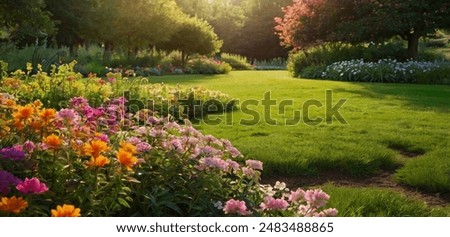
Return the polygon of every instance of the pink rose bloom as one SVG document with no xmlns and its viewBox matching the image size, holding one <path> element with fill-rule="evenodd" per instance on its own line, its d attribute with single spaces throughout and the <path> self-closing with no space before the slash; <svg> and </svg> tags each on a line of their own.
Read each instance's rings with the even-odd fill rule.
<svg viewBox="0 0 450 237">
<path fill-rule="evenodd" d="M 302 189 L 298 188 L 300 189 L 298 189 L 294 192 L 295 191 L 291 191 L 291 195 L 290 193 L 288 200 L 292 202 L 296 202 L 301 200 L 304 199 L 305 193 Z"/>
<path fill-rule="evenodd" d="M 246 205 L 244 201 L 234 200 L 235 199 L 231 199 L 227 201 L 223 209 L 223 210 L 225 213 L 226 214 L 235 214 L 243 216 L 245 215 L 249 215 L 250 213 L 247 209 Z"/>
<path fill-rule="evenodd" d="M 289 203 L 286 200 L 282 199 L 276 199 L 270 196 L 266 196 L 264 202 L 260 204 L 260 207 L 264 210 L 285 210 L 289 207 Z"/>
<path fill-rule="evenodd" d="M 316 208 L 319 208 L 323 206 L 328 202 L 329 198 L 330 198 L 328 194 L 319 189 L 314 189 L 316 190 L 310 190 L 306 191 L 305 196 L 304 196 L 306 201 L 312 206 Z"/>
<path fill-rule="evenodd" d="M 253 160 L 246 160 L 246 165 L 253 169 L 262 170 L 263 170 L 263 163 L 261 161 Z"/>
<path fill-rule="evenodd" d="M 35 178 L 30 178 L 32 179 L 25 178 L 25 180 L 19 183 L 16 187 L 17 190 L 25 194 L 40 194 L 45 192 L 49 190 L 48 189 L 47 186 L 43 183 L 40 182 L 39 179 Z"/>
</svg>

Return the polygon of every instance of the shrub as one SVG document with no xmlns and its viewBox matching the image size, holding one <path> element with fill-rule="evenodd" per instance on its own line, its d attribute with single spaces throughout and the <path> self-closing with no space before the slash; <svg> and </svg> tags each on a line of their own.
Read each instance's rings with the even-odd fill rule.
<svg viewBox="0 0 450 237">
<path fill-rule="evenodd" d="M 169 114 L 179 121 L 187 118 L 190 119 L 202 119 L 206 114 L 228 112 L 237 108 L 237 100 L 230 96 L 219 91 L 213 91 L 198 87 L 192 88 L 184 88 L 180 86 L 171 86 L 163 84 L 148 84 L 150 85 L 140 86 L 135 93 L 139 95 L 136 101 L 138 109 L 148 108 L 152 110 L 157 111 L 164 116 L 169 116 Z M 137 83 L 141 85 L 144 83 Z"/>
<path fill-rule="evenodd" d="M 227 63 L 203 57 L 199 58 L 196 58 L 189 61 L 186 68 L 186 71 L 191 74 L 225 74 L 229 73 L 232 69 L 232 67 Z"/>
<path fill-rule="evenodd" d="M 450 81 L 449 71 L 450 69 L 450 64 L 443 62 L 419 62 L 415 61 L 399 62 L 390 59 L 380 60 L 377 62 L 365 62 L 362 60 L 356 60 L 337 62 L 326 67 L 320 66 L 307 68 L 301 75 L 302 77 L 346 81 L 371 82 L 383 82 L 408 83 L 448 84 Z"/>
<path fill-rule="evenodd" d="M 391 41 L 381 45 L 369 44 L 354 45 L 339 43 L 330 43 L 312 48 L 307 51 L 300 51 L 289 56 L 288 63 L 288 69 L 294 77 L 298 77 L 304 68 L 311 66 L 326 66 L 336 62 L 353 60 L 362 58 L 364 61 L 375 62 L 381 59 L 389 58 L 403 61 L 407 59 L 406 51 L 402 42 L 396 41 Z"/>
<path fill-rule="evenodd" d="M 69 55 L 67 48 L 61 48 L 61 49 L 46 47 L 45 45 L 41 46 L 29 46 L 19 49 L 15 45 L 11 44 L 4 44 L 0 46 L 0 59 L 8 63 L 8 69 L 11 71 L 15 71 L 20 69 L 25 70 L 25 66 L 27 62 L 31 62 L 33 66 L 34 65 L 41 64 L 44 71 L 50 70 L 50 65 L 54 64 L 58 65 L 60 62 L 64 62 L 66 57 Z"/>
<path fill-rule="evenodd" d="M 222 61 L 229 64 L 234 70 L 251 70 L 253 69 L 252 65 L 249 64 L 247 58 L 243 56 L 240 55 L 223 53 L 220 58 L 221 58 L 221 62 Z"/>
<path fill-rule="evenodd" d="M 255 69 L 258 70 L 286 70 L 287 66 L 287 63 L 285 59 L 283 58 L 273 58 L 275 59 L 267 60 L 255 60 L 254 65 Z"/>
<path fill-rule="evenodd" d="M 181 126 L 167 119 L 153 116 L 149 110 L 142 110 L 132 115 L 126 110 L 124 98 L 114 99 L 99 107 L 91 107 L 87 100 L 81 97 L 72 98 L 68 107 L 60 110 L 45 108 L 37 101 L 24 105 L 17 104 L 13 95 L 1 94 L 0 99 L 0 123 L 2 127 L 0 139 L 0 190 L 2 197 L 0 215 L 23 216 L 57 216 L 171 216 L 222 216 L 226 215 L 253 216 L 334 216 L 338 212 L 334 209 L 323 209 L 330 197 L 320 190 L 298 190 L 289 192 L 284 183 L 278 182 L 273 186 L 260 186 L 259 179 L 263 166 L 261 162 L 254 160 L 245 160 L 239 151 L 227 140 L 221 140 L 209 135 L 204 135 L 189 125 Z M 62 209 L 68 210 L 63 214 Z"/>
</svg>

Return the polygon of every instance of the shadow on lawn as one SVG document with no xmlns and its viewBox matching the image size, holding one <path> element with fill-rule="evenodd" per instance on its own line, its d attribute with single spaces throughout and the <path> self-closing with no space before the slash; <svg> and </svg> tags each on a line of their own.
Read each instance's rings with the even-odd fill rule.
<svg viewBox="0 0 450 237">
<path fill-rule="evenodd" d="M 334 92 L 350 93 L 364 98 L 385 99 L 389 99 L 394 98 L 405 102 L 405 105 L 418 109 L 435 110 L 439 112 L 450 112 L 450 86 L 446 85 L 429 85 L 407 84 L 398 84 L 376 83 L 351 83 L 363 87 L 360 89 L 350 89 L 340 88 L 334 89 Z"/>
</svg>

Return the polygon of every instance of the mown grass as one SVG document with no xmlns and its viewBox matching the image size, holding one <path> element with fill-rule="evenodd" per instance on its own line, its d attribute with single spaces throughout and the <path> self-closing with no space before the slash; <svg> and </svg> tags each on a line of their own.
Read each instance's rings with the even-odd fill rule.
<svg viewBox="0 0 450 237">
<path fill-rule="evenodd" d="M 339 216 L 348 217 L 408 217 L 437 216 L 450 216 L 450 209 L 443 207 L 430 208 L 422 201 L 411 198 L 391 190 L 379 188 L 364 188 L 342 187 L 336 187 L 329 185 L 322 188 L 331 196 L 329 203 L 329 205 L 334 207 L 340 210 Z"/>
<path fill-rule="evenodd" d="M 264 161 L 265 167 L 264 174 L 304 176 L 327 171 L 355 176 L 370 176 L 382 169 L 395 171 L 401 168 L 397 176 L 398 180 L 406 184 L 430 191 L 449 192 L 450 159 L 447 147 L 450 142 L 450 86 L 400 84 L 358 83 L 296 79 L 290 77 L 286 71 L 235 71 L 227 75 L 204 76 L 194 75 L 167 76 L 150 78 L 150 82 L 163 82 L 169 84 L 179 84 L 186 87 L 199 86 L 227 93 L 239 99 L 241 104 L 247 100 L 262 100 L 266 92 L 270 91 L 272 99 L 283 100 L 292 100 L 294 104 L 281 113 L 276 107 L 270 111 L 270 116 L 280 124 L 276 126 L 270 125 L 264 120 L 264 107 L 260 103 L 255 106 L 247 106 L 260 114 L 261 119 L 255 123 L 244 121 L 253 118 L 243 108 L 232 113 L 222 114 L 203 119 L 197 126 L 205 133 L 228 139 L 248 157 Z M 326 187 L 332 197 L 331 206 L 336 206 L 341 212 L 340 216 L 417 216 L 450 215 L 450 207 L 432 210 L 423 203 L 388 190 L 381 189 Z M 348 99 L 340 111 L 348 124 L 340 124 L 334 118 L 330 125 L 324 121 L 316 125 L 306 124 L 305 120 L 294 126 L 283 126 L 284 121 L 295 116 L 293 110 L 299 110 L 305 101 L 316 99 L 325 105 L 325 90 L 333 90 L 333 106 L 340 99 Z M 313 107 L 309 117 L 324 116 L 325 109 Z M 207 122 L 219 118 L 224 121 L 217 125 L 208 125 Z M 419 155 L 412 158 L 401 156 L 404 151 Z"/>
<path fill-rule="evenodd" d="M 227 93 L 243 101 L 252 99 L 259 101 L 259 106 L 247 106 L 260 114 L 261 119 L 254 123 L 246 121 L 254 117 L 240 110 L 223 115 L 209 116 L 210 121 L 219 118 L 225 121 L 231 121 L 231 126 L 223 122 L 217 125 L 208 125 L 203 121 L 197 126 L 206 133 L 229 139 L 247 156 L 264 161 L 266 165 L 266 172 L 300 175 L 314 173 L 327 170 L 336 170 L 353 175 L 370 175 L 380 169 L 394 169 L 400 166 L 403 161 L 399 159 L 398 150 L 427 153 L 445 146 L 449 140 L 450 102 L 450 86 L 395 84 L 378 84 L 307 80 L 290 78 L 286 71 L 241 71 L 219 76 L 175 76 L 153 77 L 150 81 L 189 86 L 201 86 Z M 304 120 L 295 126 L 283 126 L 284 121 L 293 117 L 293 110 L 299 110 L 304 102 L 311 99 L 316 99 L 325 105 L 325 92 L 328 88 L 333 91 L 333 106 L 340 99 L 348 99 L 340 111 L 348 124 L 341 124 L 335 119 L 328 125 L 325 121 L 317 125 L 307 125 Z M 273 126 L 264 121 L 264 108 L 261 104 L 264 93 L 271 91 L 271 98 L 277 99 L 278 103 L 282 100 L 292 100 L 294 105 L 286 108 L 285 114 L 280 114 L 277 107 L 272 107 L 270 114 L 280 125 Z M 310 117 L 320 116 L 324 118 L 325 108 L 311 107 Z"/>
</svg>

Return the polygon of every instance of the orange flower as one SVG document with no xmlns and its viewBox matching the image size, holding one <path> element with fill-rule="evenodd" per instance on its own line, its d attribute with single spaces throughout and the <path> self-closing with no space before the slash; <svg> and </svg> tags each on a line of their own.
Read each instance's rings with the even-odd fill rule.
<svg viewBox="0 0 450 237">
<path fill-rule="evenodd" d="M 23 120 L 30 119 L 32 116 L 34 112 L 34 108 L 30 105 L 25 105 L 27 106 L 17 106 L 17 111 L 14 113 L 13 114 L 14 119 L 17 120 Z"/>
<path fill-rule="evenodd" d="M 128 142 L 121 142 L 121 149 L 122 149 L 128 152 L 133 154 L 137 154 L 136 150 L 136 146 Z"/>
<path fill-rule="evenodd" d="M 61 138 L 53 134 L 48 136 L 44 138 L 43 137 L 43 142 L 49 149 L 53 149 L 56 150 L 60 148 L 62 143 L 62 142 Z"/>
<path fill-rule="evenodd" d="M 110 163 L 110 160 L 106 157 L 102 155 L 100 155 L 96 157 L 91 157 L 90 161 L 85 164 L 91 167 L 102 167 Z"/>
<path fill-rule="evenodd" d="M 43 104 L 42 103 L 40 100 L 35 100 L 33 103 L 33 104 L 36 108 L 40 108 Z"/>
<path fill-rule="evenodd" d="M 94 158 L 100 156 L 102 152 L 107 151 L 110 149 L 106 142 L 99 140 L 93 140 L 89 143 L 87 143 L 83 146 L 83 150 L 84 154 L 93 156 Z"/>
<path fill-rule="evenodd" d="M 47 123 L 49 122 L 56 117 L 56 111 L 53 109 L 45 109 L 38 113 L 39 118 L 41 119 L 43 123 Z"/>
<path fill-rule="evenodd" d="M 28 202 L 24 201 L 22 197 L 17 198 L 14 196 L 10 198 L 5 197 L 1 198 L 0 205 L 0 210 L 6 212 L 11 212 L 17 214 L 19 213 L 28 206 Z"/>
<path fill-rule="evenodd" d="M 137 161 L 137 158 L 131 153 L 123 149 L 119 149 L 119 150 L 116 154 L 117 157 L 120 164 L 126 167 L 127 167 L 128 170 L 131 170 L 134 165 Z"/>
<path fill-rule="evenodd" d="M 63 206 L 58 205 L 55 211 L 54 209 L 51 210 L 52 216 L 53 217 L 79 217 L 80 215 L 80 211 L 82 211 L 78 208 L 75 208 L 75 206 L 71 205 L 64 204 Z"/>
</svg>

